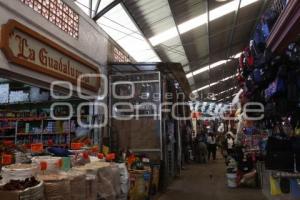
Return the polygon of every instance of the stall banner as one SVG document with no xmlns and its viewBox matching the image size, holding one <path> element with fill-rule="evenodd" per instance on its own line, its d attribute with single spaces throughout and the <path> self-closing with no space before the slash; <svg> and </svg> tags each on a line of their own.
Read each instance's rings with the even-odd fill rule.
<svg viewBox="0 0 300 200">
<path fill-rule="evenodd" d="M 49 76 L 58 80 L 68 81 L 72 84 L 76 86 L 78 77 L 83 74 L 100 74 L 99 68 L 90 63 L 69 51 L 47 38 L 29 28 L 14 20 L 9 20 L 7 24 L 3 25 L 1 29 L 0 47 L 9 62 L 13 63 L 33 71 Z M 88 77 L 84 76 L 81 81 L 81 86 L 85 89 L 96 92 L 100 87 L 100 78 Z"/>
</svg>

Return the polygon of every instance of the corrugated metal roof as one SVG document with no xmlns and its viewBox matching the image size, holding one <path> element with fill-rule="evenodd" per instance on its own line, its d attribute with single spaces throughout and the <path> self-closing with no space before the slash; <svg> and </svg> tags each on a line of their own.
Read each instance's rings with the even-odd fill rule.
<svg viewBox="0 0 300 200">
<path fill-rule="evenodd" d="M 130 15 L 145 37 L 149 39 L 168 31 L 164 38 L 156 44 L 151 46 L 164 62 L 178 62 L 182 64 L 185 72 L 189 73 L 207 65 L 222 60 L 227 60 L 229 56 L 234 55 L 241 51 L 248 43 L 251 34 L 263 7 L 268 0 L 228 0 L 223 2 L 219 2 L 215 0 L 122 0 L 123 4 Z M 212 83 L 215 83 L 230 76 L 236 74 L 236 62 L 233 61 L 206 72 L 194 76 L 188 79 L 192 89 L 206 88 L 200 91 L 204 95 L 211 92 L 215 93 L 219 93 L 233 87 L 234 83 L 234 78 L 229 79 L 219 84 L 215 84 L 210 87 L 206 86 Z M 183 32 L 181 28 L 183 24 L 189 28 Z M 217 97 L 222 99 L 222 95 L 229 95 L 224 92 Z M 233 93 L 237 91 L 232 90 Z M 220 13 L 224 11 L 224 14 Z M 190 22 L 190 24 L 185 23 Z"/>
</svg>

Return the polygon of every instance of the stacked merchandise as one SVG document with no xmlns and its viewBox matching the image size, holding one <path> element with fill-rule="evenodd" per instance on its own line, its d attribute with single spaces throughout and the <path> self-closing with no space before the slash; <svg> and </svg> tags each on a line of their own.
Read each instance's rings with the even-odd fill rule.
<svg viewBox="0 0 300 200">
<path fill-rule="evenodd" d="M 40 102 L 49 100 L 50 96 L 49 97 L 49 92 L 45 91 L 46 92 L 42 92 L 41 93 L 40 88 L 35 87 L 31 87 L 30 90 L 30 101 L 33 102 Z"/>
<path fill-rule="evenodd" d="M 233 151 L 229 152 L 227 164 L 227 169 L 228 187 L 250 187 L 255 188 L 260 186 L 259 180 L 257 178 L 257 163 L 262 160 L 263 154 L 263 142 L 266 137 L 264 133 L 253 126 L 253 124 L 246 121 L 242 119 L 243 127 L 240 134 L 235 135 L 230 132 L 227 133 L 227 138 L 231 138 L 228 135 L 236 139 L 235 140 L 234 145 L 232 150 Z M 250 123 L 252 126 L 249 126 Z"/>
<path fill-rule="evenodd" d="M 9 95 L 9 102 L 12 103 L 28 102 L 29 100 L 29 93 L 27 93 L 23 91 L 11 91 Z"/>
<path fill-rule="evenodd" d="M 0 98 L 0 104 L 8 103 L 9 99 L 9 84 L 0 84 L 0 95 L 1 93 Z"/>
<path fill-rule="evenodd" d="M 62 125 L 62 131 L 63 133 L 67 133 L 70 132 L 70 125 L 68 121 L 64 121 Z"/>
<path fill-rule="evenodd" d="M 57 148 L 47 149 L 51 152 L 66 157 L 37 156 L 32 158 L 32 164 L 18 164 L 8 165 L 2 168 L 2 174 L 3 178 L 0 187 L 0 196 L 5 196 L 5 199 L 13 200 L 22 199 L 30 200 L 55 199 L 62 199 L 87 200 L 106 199 L 108 200 L 127 199 L 129 184 L 129 178 L 127 169 L 125 164 L 115 164 L 108 158 L 110 154 L 105 157 L 111 162 L 106 162 L 90 155 L 93 155 L 92 150 L 97 148 L 90 148 L 86 147 L 81 149 L 77 156 L 84 157 L 82 158 L 88 157 L 89 163 L 81 165 L 83 163 L 76 161 L 72 161 L 73 165 L 71 169 L 64 169 L 65 161 L 75 158 L 68 156 L 68 152 L 62 152 L 63 149 Z"/>
<path fill-rule="evenodd" d="M 276 195 L 284 194 L 289 195 L 293 193 L 290 188 L 300 191 L 300 186 L 294 177 L 299 177 L 300 167 L 300 133 L 299 129 L 300 109 L 300 48 L 299 41 L 295 41 L 289 44 L 284 52 L 275 54 L 266 48 L 266 41 L 279 14 L 274 10 L 270 9 L 264 13 L 261 21 L 258 25 L 249 46 L 245 48 L 240 58 L 238 82 L 243 91 L 240 97 L 242 106 L 248 102 L 259 102 L 263 104 L 265 109 L 264 115 L 264 119 L 260 120 L 255 123 L 256 128 L 261 132 L 263 131 L 268 133 L 267 145 L 262 144 L 266 140 L 262 137 L 258 143 L 257 139 L 246 135 L 252 131 L 247 129 L 244 142 L 249 145 L 259 146 L 261 150 L 265 150 L 265 164 L 266 170 L 260 173 L 268 174 L 266 179 L 270 188 L 268 190 L 272 195 Z M 278 176 L 274 176 L 274 171 L 287 172 L 293 174 L 288 176 L 286 174 Z M 246 113 L 251 117 L 258 117 L 262 113 Z M 280 186 L 278 190 L 275 191 L 276 186 Z M 259 107 L 253 106 L 254 110 Z M 245 161 L 249 158 L 244 157 Z M 282 199 L 287 197 L 283 195 Z"/>
</svg>

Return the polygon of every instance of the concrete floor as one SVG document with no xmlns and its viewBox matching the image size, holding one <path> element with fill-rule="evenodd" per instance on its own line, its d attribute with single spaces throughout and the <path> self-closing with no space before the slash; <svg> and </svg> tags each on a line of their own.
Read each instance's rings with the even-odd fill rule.
<svg viewBox="0 0 300 200">
<path fill-rule="evenodd" d="M 164 194 L 159 197 L 159 200 L 266 200 L 262 193 L 260 189 L 250 189 L 240 188 L 232 189 L 228 188 L 226 184 L 225 169 L 225 165 L 223 159 L 218 159 L 215 161 L 211 161 L 207 164 L 199 164 L 187 165 L 187 169 L 183 171 L 181 177 L 177 178 Z M 212 178 L 209 176 L 212 175 Z"/>
</svg>

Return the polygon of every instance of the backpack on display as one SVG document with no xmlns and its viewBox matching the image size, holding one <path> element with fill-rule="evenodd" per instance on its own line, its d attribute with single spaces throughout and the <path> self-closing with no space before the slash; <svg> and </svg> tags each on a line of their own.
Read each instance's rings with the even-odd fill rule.
<svg viewBox="0 0 300 200">
<path fill-rule="evenodd" d="M 262 33 L 263 37 L 265 41 L 267 40 L 270 34 L 270 30 L 268 25 L 264 23 L 261 25 Z"/>
<path fill-rule="evenodd" d="M 254 42 L 255 40 L 256 45 L 260 45 L 259 46 L 263 44 L 264 45 L 266 41 L 265 40 L 264 36 L 262 32 L 262 25 L 260 24 L 258 24 L 255 29 L 253 37 Z"/>
<path fill-rule="evenodd" d="M 263 14 L 261 19 L 264 25 L 265 24 L 268 28 L 270 31 L 273 27 L 279 15 L 278 12 L 272 9 L 267 9 L 269 10 L 266 10 L 264 14 Z"/>
<path fill-rule="evenodd" d="M 265 91 L 265 98 L 268 102 L 269 99 L 282 93 L 286 90 L 285 81 L 283 79 L 277 78 L 276 80 L 271 83 Z"/>
<path fill-rule="evenodd" d="M 241 55 L 240 54 L 239 63 L 240 69 L 249 69 L 247 70 L 251 69 L 252 66 L 253 68 L 254 62 L 254 58 L 251 52 L 250 48 L 246 47 L 248 48 L 245 48 Z"/>
</svg>

